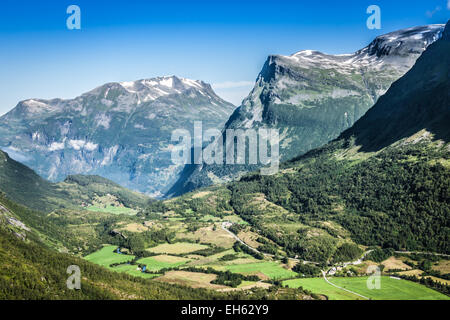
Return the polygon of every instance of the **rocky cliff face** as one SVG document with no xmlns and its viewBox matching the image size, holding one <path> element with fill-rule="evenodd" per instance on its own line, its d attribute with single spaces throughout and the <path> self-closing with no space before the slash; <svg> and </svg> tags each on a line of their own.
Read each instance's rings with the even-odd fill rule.
<svg viewBox="0 0 450 320">
<path fill-rule="evenodd" d="M 448 142 L 450 138 L 450 22 L 448 22 L 441 38 L 427 48 L 414 65 L 405 76 L 393 83 L 388 92 L 378 100 L 377 104 L 372 108 L 350 128 L 341 134 L 341 138 L 353 138 L 362 151 L 372 151 L 381 149 L 399 140 L 417 134 L 420 130 L 421 134 L 415 138 L 417 142 L 425 138 Z"/>
<path fill-rule="evenodd" d="M 172 76 L 121 83 L 108 83 L 78 97 L 70 100 L 55 99 L 51 100 L 33 99 L 20 102 L 16 107 L 0 119 L 0 148 L 8 152 L 14 158 L 29 166 L 45 178 L 54 181 L 62 180 L 69 174 L 97 174 L 108 178 L 126 187 L 156 196 L 160 196 L 176 181 L 181 168 L 171 162 L 171 132 L 176 129 L 185 129 L 193 131 L 193 121 L 202 120 L 204 128 L 221 128 L 235 107 L 218 97 L 209 85 L 201 81 L 196 81 Z"/>
<path fill-rule="evenodd" d="M 429 45 L 439 39 L 444 29 L 444 25 L 431 25 L 400 30 L 377 37 L 366 47 L 352 54 L 332 55 L 310 50 L 301 51 L 290 56 L 273 55 L 269 56 L 250 94 L 235 111 L 226 124 L 225 128 L 278 128 L 280 133 L 280 150 L 281 160 L 286 160 L 302 154 L 335 138 L 342 132 L 353 125 L 387 90 L 393 82 L 405 74 L 414 64 L 416 60 Z M 230 180 L 249 170 L 254 170 L 255 166 L 208 166 L 187 167 L 181 179 L 170 192 L 176 194 L 217 182 Z"/>
</svg>

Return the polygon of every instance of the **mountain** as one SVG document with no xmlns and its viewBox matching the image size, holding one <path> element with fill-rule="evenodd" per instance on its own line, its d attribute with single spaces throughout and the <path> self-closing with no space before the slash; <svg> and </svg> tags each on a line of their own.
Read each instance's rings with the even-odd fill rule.
<svg viewBox="0 0 450 320">
<path fill-rule="evenodd" d="M 68 176 L 63 182 L 57 183 L 53 183 L 42 178 L 31 169 L 24 165 L 10 158 L 7 153 L 0 150 L 0 191 L 5 193 L 7 197 L 34 210 L 39 210 L 45 212 L 49 212 L 55 209 L 66 208 L 80 209 L 82 205 L 92 204 L 93 200 L 97 197 L 108 197 L 129 208 L 143 208 L 151 200 L 146 196 L 129 190 L 113 182 L 98 176 L 80 176 L 82 175 Z"/>
<path fill-rule="evenodd" d="M 7 152 L 15 159 L 30 167 L 43 177 L 54 182 L 63 180 L 67 175 L 80 174 L 100 175 L 108 178 L 126 187 L 156 196 L 166 191 L 177 178 L 181 167 L 171 162 L 171 132 L 176 129 L 186 129 L 193 132 L 193 122 L 197 120 L 203 121 L 203 128 L 221 128 L 235 107 L 216 95 L 208 83 L 170 76 L 122 83 L 108 83 L 73 99 L 66 100 L 58 99 L 49 100 L 33 99 L 22 101 L 12 110 L 0 118 L 0 148 Z"/>
<path fill-rule="evenodd" d="M 450 141 L 450 32 L 450 28 L 448 23 L 440 41 L 434 43 L 421 55 L 412 69 L 403 77 L 393 83 L 389 91 L 381 97 L 375 107 L 370 109 L 365 116 L 356 122 L 354 126 L 343 133 L 341 138 L 355 137 L 357 145 L 361 145 L 361 151 L 371 152 L 390 145 L 396 141 L 413 135 L 424 129 L 424 135 L 430 135 L 435 139 L 440 139 L 446 141 Z"/>
<path fill-rule="evenodd" d="M 366 47 L 352 54 L 331 55 L 309 50 L 301 51 L 290 56 L 273 55 L 268 57 L 251 93 L 234 112 L 225 125 L 225 129 L 250 128 L 279 128 L 280 138 L 280 152 L 281 160 L 287 160 L 320 146 L 335 138 L 346 129 L 350 127 L 376 103 L 379 97 L 383 95 L 392 83 L 407 72 L 426 48 L 440 37 L 444 25 L 430 25 L 400 30 L 377 37 Z M 167 194 L 174 195 L 218 182 L 229 181 L 248 171 L 255 170 L 259 166 L 251 165 L 211 165 L 195 166 L 191 165 L 185 168 L 181 178 Z"/>
<path fill-rule="evenodd" d="M 427 48 L 414 65 L 403 77 L 396 81 L 368 112 L 336 139 L 303 155 L 282 164 L 278 173 L 267 177 L 256 172 L 245 175 L 237 181 L 205 189 L 165 201 L 163 205 L 156 203 L 146 212 L 164 209 L 171 212 L 180 208 L 187 212 L 204 207 L 208 213 L 222 216 L 229 212 L 234 212 L 249 223 L 251 227 L 259 236 L 267 238 L 291 256 L 296 256 L 304 260 L 326 263 L 337 260 L 343 243 L 349 238 L 357 244 L 367 246 L 379 246 L 386 249 L 450 253 L 450 134 L 450 22 L 448 22 L 441 38 Z M 222 196 L 224 200 L 212 206 L 213 195 Z"/>
</svg>

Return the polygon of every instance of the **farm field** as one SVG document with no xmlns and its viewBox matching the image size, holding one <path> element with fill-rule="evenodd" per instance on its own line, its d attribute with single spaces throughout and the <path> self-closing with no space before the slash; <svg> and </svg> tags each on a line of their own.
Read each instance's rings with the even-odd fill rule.
<svg viewBox="0 0 450 320">
<path fill-rule="evenodd" d="M 357 277 L 329 278 L 330 282 L 336 285 L 355 292 L 375 300 L 449 300 L 450 298 L 438 292 L 428 288 L 420 284 L 401 279 L 394 279 L 387 276 L 381 276 L 381 289 L 367 289 L 367 277 Z M 362 299 L 362 298 L 330 285 L 322 278 L 309 278 L 307 279 L 296 279 L 284 281 L 283 284 L 293 288 L 297 288 L 301 286 L 305 289 L 309 290 L 317 294 L 324 294 L 331 300 L 345 300 Z"/>
<path fill-rule="evenodd" d="M 177 267 L 185 264 L 191 260 L 189 259 L 188 259 L 180 257 L 164 255 L 159 256 L 149 257 L 139 259 L 137 262 L 141 264 L 145 264 L 147 268 L 147 270 L 152 271 L 157 271 L 162 269 L 167 268 Z"/>
<path fill-rule="evenodd" d="M 341 278 L 332 278 L 328 280 L 333 283 L 344 288 L 351 290 L 368 297 L 372 299 L 399 300 L 450 300 L 450 297 L 440 293 L 425 286 L 411 281 L 400 279 L 395 279 L 385 276 L 381 276 L 381 288 L 378 290 L 375 289 L 371 290 L 367 288 L 367 277 Z"/>
<path fill-rule="evenodd" d="M 220 289 L 224 289 L 228 287 L 222 285 L 212 284 L 210 282 L 216 279 L 217 275 L 213 274 L 200 273 L 196 272 L 178 271 L 171 271 L 166 273 L 162 276 L 154 279 L 156 281 L 160 281 L 168 283 L 184 285 L 189 286 L 195 288 Z"/>
<path fill-rule="evenodd" d="M 85 260 L 92 262 L 111 269 L 110 265 L 117 263 L 125 263 L 130 261 L 134 259 L 134 255 L 117 254 L 119 253 L 113 252 L 116 250 L 117 246 L 112 245 L 108 245 L 99 250 L 84 257 Z"/>
<path fill-rule="evenodd" d="M 182 254 L 189 253 L 208 248 L 208 246 L 194 243 L 180 242 L 176 242 L 178 243 L 169 244 L 167 243 L 156 246 L 157 247 L 148 248 L 147 251 L 159 254 Z"/>
<path fill-rule="evenodd" d="M 283 281 L 283 286 L 287 286 L 291 288 L 296 288 L 303 287 L 303 289 L 308 290 L 314 293 L 319 294 L 326 295 L 329 300 L 362 300 L 362 298 L 330 285 L 321 277 L 319 278 L 313 278 L 295 279 Z"/>
<path fill-rule="evenodd" d="M 217 246 L 227 248 L 231 248 L 236 240 L 228 233 L 219 226 L 210 225 L 210 226 L 200 228 L 192 233 L 181 232 L 178 236 L 179 238 L 193 240 L 197 240 L 203 243 L 213 244 Z"/>
<path fill-rule="evenodd" d="M 247 275 L 261 273 L 271 279 L 284 279 L 296 276 L 297 274 L 290 270 L 283 268 L 279 263 L 275 262 L 267 261 L 269 262 L 260 262 L 254 263 L 238 264 L 228 265 L 222 268 L 230 271 L 235 273 L 239 273 Z"/>
<path fill-rule="evenodd" d="M 115 214 L 134 215 L 136 215 L 137 211 L 133 209 L 124 207 L 119 207 L 108 205 L 106 207 L 102 207 L 93 205 L 88 207 L 87 206 L 86 210 L 96 212 L 108 213 Z"/>
<path fill-rule="evenodd" d="M 118 272 L 124 272 L 130 274 L 130 275 L 144 278 L 149 279 L 154 278 L 160 276 L 159 274 L 155 274 L 145 273 L 138 270 L 136 265 L 124 264 L 125 265 L 120 265 L 115 267 L 109 268 L 112 270 Z"/>
<path fill-rule="evenodd" d="M 442 260 L 437 263 L 435 263 L 432 267 L 433 270 L 440 271 L 440 272 L 445 274 L 446 273 L 450 273 L 450 260 Z"/>
</svg>

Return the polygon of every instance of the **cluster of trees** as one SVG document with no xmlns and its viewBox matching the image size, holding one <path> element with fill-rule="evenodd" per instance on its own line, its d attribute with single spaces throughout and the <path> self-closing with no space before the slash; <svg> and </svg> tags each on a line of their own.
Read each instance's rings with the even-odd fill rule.
<svg viewBox="0 0 450 320">
<path fill-rule="evenodd" d="M 243 281 L 260 281 L 259 277 L 250 275 L 251 276 L 246 276 L 228 271 L 224 271 L 226 272 L 212 272 L 216 274 L 217 274 L 217 278 L 214 280 L 210 282 L 214 284 L 219 284 L 229 286 L 235 288 L 239 286 L 242 282 Z"/>
<path fill-rule="evenodd" d="M 219 261 L 231 261 L 236 259 L 237 257 L 237 255 L 235 254 L 227 254 L 225 255 L 220 258 L 219 257 Z"/>
<path fill-rule="evenodd" d="M 321 269 L 318 267 L 312 264 L 303 264 L 303 262 L 300 262 L 293 267 L 292 270 L 298 273 L 307 277 L 315 277 L 320 275 L 321 273 Z"/>
<path fill-rule="evenodd" d="M 234 251 L 237 252 L 243 252 L 248 254 L 259 260 L 263 260 L 264 258 L 264 256 L 260 253 L 239 242 L 237 241 L 236 241 L 233 246 Z"/>
<path fill-rule="evenodd" d="M 338 247 L 337 249 L 333 256 L 333 261 L 336 262 L 344 262 L 353 261 L 359 258 L 363 254 L 363 250 L 357 245 L 353 243 L 347 243 L 347 242 Z"/>
</svg>

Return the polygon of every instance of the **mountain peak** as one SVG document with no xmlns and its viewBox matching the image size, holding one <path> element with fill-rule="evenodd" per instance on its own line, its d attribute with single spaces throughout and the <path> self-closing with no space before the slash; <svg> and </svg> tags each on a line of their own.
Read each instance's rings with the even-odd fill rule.
<svg viewBox="0 0 450 320">
<path fill-rule="evenodd" d="M 444 28 L 444 24 L 434 24 L 430 25 L 407 28 L 388 33 L 377 37 L 365 48 L 355 53 L 358 55 L 362 55 L 366 54 L 370 56 L 377 56 L 378 58 L 388 56 L 405 56 L 411 53 L 420 53 L 430 44 L 439 39 Z"/>
<path fill-rule="evenodd" d="M 366 151 L 378 150 L 404 138 L 410 137 L 423 129 L 432 134 L 434 138 L 446 141 L 450 140 L 450 131 L 448 127 L 450 120 L 450 82 L 448 76 L 450 69 L 450 39 L 449 35 L 450 27 L 448 22 L 441 38 L 429 46 L 419 58 L 413 67 L 401 78 L 392 84 L 390 88 L 366 114 L 355 123 L 353 127 L 342 133 L 341 138 L 348 138 L 352 136 L 356 138 L 356 144 L 362 146 L 361 150 Z"/>
<path fill-rule="evenodd" d="M 174 75 L 170 76 L 166 76 L 144 79 L 134 81 L 120 82 L 118 83 L 127 90 L 134 93 L 145 88 L 162 88 L 171 89 L 186 90 L 191 88 L 200 89 L 209 89 L 207 84 L 202 81 L 198 80 L 193 80 L 185 78 L 180 78 Z"/>
<path fill-rule="evenodd" d="M 161 195 L 177 177 L 182 168 L 171 163 L 171 132 L 177 129 L 184 128 L 192 131 L 194 121 L 202 121 L 204 128 L 222 128 L 226 120 L 235 107 L 215 94 L 210 85 L 205 82 L 172 76 L 165 76 L 126 82 L 113 82 L 105 84 L 73 99 L 57 100 L 32 99 L 23 101 L 0 119 L 0 147 L 14 151 L 16 159 L 22 158 L 24 162 L 44 177 L 56 181 L 60 180 L 69 175 L 84 173 L 109 177 L 117 183 L 157 196 Z"/>
</svg>

